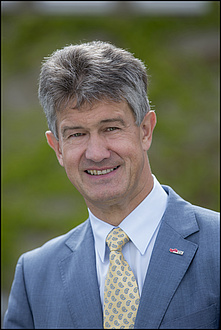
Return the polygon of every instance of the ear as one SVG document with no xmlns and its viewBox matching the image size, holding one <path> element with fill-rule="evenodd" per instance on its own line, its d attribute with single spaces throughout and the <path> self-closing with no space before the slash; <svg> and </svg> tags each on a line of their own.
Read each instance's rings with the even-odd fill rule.
<svg viewBox="0 0 221 330">
<path fill-rule="evenodd" d="M 152 140 L 153 132 L 154 129 L 156 124 L 156 116 L 155 112 L 151 110 L 145 116 L 140 126 L 141 130 L 141 135 L 142 139 L 143 149 L 147 151 L 150 148 Z"/>
<path fill-rule="evenodd" d="M 58 160 L 61 166 L 64 166 L 63 162 L 63 158 L 62 153 L 59 142 L 55 137 L 53 133 L 50 131 L 46 131 L 46 133 L 45 133 L 47 141 L 49 145 L 55 152 Z"/>
</svg>

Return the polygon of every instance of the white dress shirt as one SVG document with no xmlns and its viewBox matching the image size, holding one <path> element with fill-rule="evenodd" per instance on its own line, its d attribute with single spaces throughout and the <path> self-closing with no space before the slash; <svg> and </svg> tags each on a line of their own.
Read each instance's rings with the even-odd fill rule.
<svg viewBox="0 0 221 330">
<path fill-rule="evenodd" d="M 124 256 L 131 268 L 136 278 L 139 289 L 140 297 L 141 295 L 144 281 L 149 263 L 155 240 L 160 226 L 161 220 L 166 208 L 167 202 L 167 195 L 153 174 L 154 184 L 153 189 L 143 201 L 118 225 L 127 234 L 130 239 L 130 241 L 123 247 L 122 252 Z M 102 305 L 103 307 L 104 284 L 109 265 L 109 250 L 105 241 L 108 233 L 115 227 L 103 221 L 94 216 L 88 208 L 89 213 L 89 217 L 92 227 L 95 243 L 96 264 L 99 288 Z"/>
</svg>

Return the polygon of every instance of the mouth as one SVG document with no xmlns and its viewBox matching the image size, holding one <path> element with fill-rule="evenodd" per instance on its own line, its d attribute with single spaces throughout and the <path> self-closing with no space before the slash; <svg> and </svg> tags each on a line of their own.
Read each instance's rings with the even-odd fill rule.
<svg viewBox="0 0 221 330">
<path fill-rule="evenodd" d="M 118 165 L 117 167 L 101 170 L 94 170 L 96 169 L 86 170 L 85 172 L 90 175 L 100 176 L 102 175 L 109 174 L 109 173 L 114 171 L 118 168 L 120 167 Z"/>
</svg>

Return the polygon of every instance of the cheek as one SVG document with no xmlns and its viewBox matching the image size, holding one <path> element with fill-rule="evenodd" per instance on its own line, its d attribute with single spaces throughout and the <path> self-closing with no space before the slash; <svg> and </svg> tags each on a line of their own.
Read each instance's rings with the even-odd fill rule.
<svg viewBox="0 0 221 330">
<path fill-rule="evenodd" d="M 80 157 L 81 153 L 75 148 L 70 148 L 64 147 L 63 150 L 62 154 L 63 160 L 63 165 L 67 173 L 71 174 L 71 172 L 77 171 L 79 166 L 79 163 L 81 156 Z"/>
<path fill-rule="evenodd" d="M 138 134 L 135 134 L 129 138 L 122 141 L 122 145 L 119 140 L 118 142 L 118 146 L 120 146 L 123 153 L 127 154 L 134 158 L 135 156 L 140 154 L 143 153 L 143 148 L 142 141 L 139 136 L 136 135 Z"/>
<path fill-rule="evenodd" d="M 130 172 L 130 175 L 135 175 L 136 172 L 138 172 L 142 171 L 143 166 L 146 152 L 143 149 L 141 143 L 136 143 L 138 142 L 131 141 L 128 145 L 128 143 L 123 146 L 123 148 L 121 148 L 120 153 L 121 157 L 124 159 L 125 163 L 128 168 Z"/>
<path fill-rule="evenodd" d="M 142 147 L 142 139 L 140 134 L 139 131 L 133 131 L 128 134 L 118 135 L 117 138 L 108 141 L 110 147 L 113 147 L 113 149 L 119 150 L 123 153 L 132 153 L 132 154 Z"/>
</svg>

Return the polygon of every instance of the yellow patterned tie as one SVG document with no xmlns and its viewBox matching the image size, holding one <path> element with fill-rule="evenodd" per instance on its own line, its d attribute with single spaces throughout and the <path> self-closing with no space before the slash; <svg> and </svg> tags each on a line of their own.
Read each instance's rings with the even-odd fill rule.
<svg viewBox="0 0 221 330">
<path fill-rule="evenodd" d="M 110 249 L 110 263 L 108 272 L 106 276 L 104 291 L 104 329 L 133 329 L 140 298 L 137 283 L 134 275 L 129 265 L 125 259 L 121 251 L 123 246 L 129 241 L 129 239 L 125 232 L 120 228 L 114 228 L 108 235 L 106 241 Z"/>
</svg>

